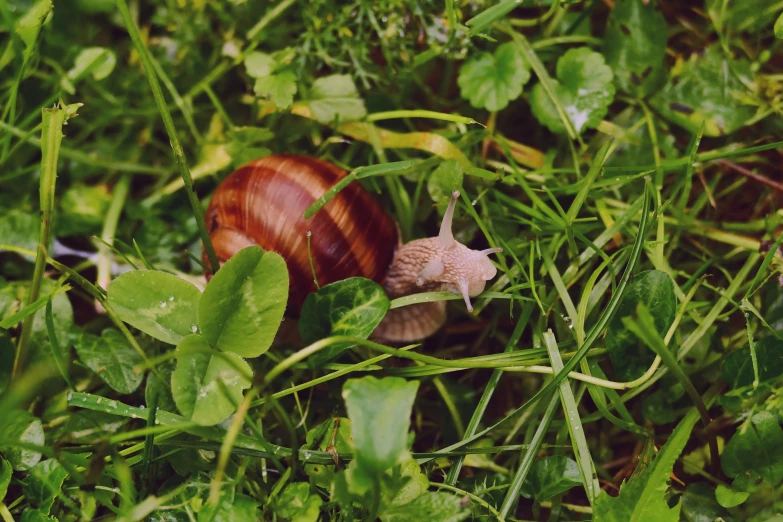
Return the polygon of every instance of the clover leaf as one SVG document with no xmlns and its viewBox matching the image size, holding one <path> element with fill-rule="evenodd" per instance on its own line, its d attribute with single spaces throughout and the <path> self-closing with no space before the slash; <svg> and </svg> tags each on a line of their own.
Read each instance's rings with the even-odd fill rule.
<svg viewBox="0 0 783 522">
<path fill-rule="evenodd" d="M 557 80 L 552 80 L 555 96 L 578 133 L 587 128 L 596 128 L 606 114 L 615 94 L 615 88 L 612 83 L 613 75 L 611 68 L 606 65 L 603 56 L 585 47 L 570 50 L 559 59 L 557 65 Z M 566 129 L 551 98 L 540 83 L 533 88 L 530 101 L 533 113 L 540 122 L 556 133 L 565 133 Z"/>
<path fill-rule="evenodd" d="M 530 78 L 529 66 L 517 50 L 513 42 L 508 42 L 497 47 L 494 54 L 482 53 L 462 65 L 458 78 L 458 82 L 462 97 L 470 101 L 471 106 L 478 109 L 486 109 L 490 111 L 498 111 L 507 107 L 509 103 L 521 95 L 523 86 L 527 83 Z"/>
</svg>

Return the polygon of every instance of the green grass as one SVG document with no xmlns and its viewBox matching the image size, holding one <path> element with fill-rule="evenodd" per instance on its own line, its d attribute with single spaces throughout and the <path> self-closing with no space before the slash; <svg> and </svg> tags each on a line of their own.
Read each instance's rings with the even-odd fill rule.
<svg viewBox="0 0 783 522">
<path fill-rule="evenodd" d="M 781 513 L 783 333 L 780 166 L 783 78 L 774 26 L 783 8 L 776 0 L 709 0 L 697 6 L 665 1 L 490 2 L 383 0 L 257 2 L 185 0 L 0 0 L 0 427 L 0 520 L 343 520 L 749 520 L 777 520 Z M 472 248 L 504 247 L 493 259 L 499 271 L 467 314 L 461 295 L 441 291 L 389 299 L 380 285 L 358 278 L 324 286 L 298 319 L 283 314 L 287 272 L 277 254 L 251 249 L 224 265 L 207 286 L 200 251 L 214 270 L 218 265 L 204 219 L 206 204 L 222 179 L 248 161 L 277 152 L 321 157 L 351 172 L 305 212 L 312 217 L 350 184 L 362 184 L 392 216 L 406 241 L 436 235 L 449 193 L 460 189 L 454 236 Z M 446 301 L 449 321 L 436 335 L 404 347 L 367 339 L 385 313 L 426 301 Z"/>
</svg>

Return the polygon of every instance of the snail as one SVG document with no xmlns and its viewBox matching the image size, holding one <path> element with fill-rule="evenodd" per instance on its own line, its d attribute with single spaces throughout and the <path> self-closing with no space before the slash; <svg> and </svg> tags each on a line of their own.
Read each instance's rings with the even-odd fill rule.
<svg viewBox="0 0 783 522">
<path fill-rule="evenodd" d="M 279 253 L 287 262 L 290 284 L 288 311 L 297 315 L 307 294 L 317 290 L 312 271 L 321 285 L 360 275 L 381 284 L 391 299 L 415 293 L 446 290 L 462 295 L 468 310 L 473 311 L 470 298 L 480 294 L 488 281 L 498 272 L 488 256 L 503 249 L 472 250 L 455 240 L 452 233 L 452 219 L 459 192 L 454 191 L 442 222 L 439 236 L 402 243 L 398 225 L 358 183 L 350 183 L 310 219 L 303 219 L 305 210 L 348 173 L 344 170 L 324 160 L 302 155 L 272 155 L 249 163 L 232 172 L 216 189 L 207 210 L 206 224 L 219 261 L 223 263 L 243 248 L 254 245 Z M 446 322 L 446 309 L 444 301 L 419 303 L 390 310 L 373 334 L 373 339 L 391 342 L 411 342 L 431 336 Z"/>
</svg>

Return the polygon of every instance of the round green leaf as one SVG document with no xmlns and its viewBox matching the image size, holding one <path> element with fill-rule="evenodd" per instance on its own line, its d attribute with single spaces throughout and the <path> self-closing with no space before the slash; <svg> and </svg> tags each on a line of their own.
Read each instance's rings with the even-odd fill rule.
<svg viewBox="0 0 783 522">
<path fill-rule="evenodd" d="M 613 76 L 611 68 L 606 65 L 603 56 L 585 47 L 568 50 L 557 62 L 557 80 L 552 80 L 556 97 L 579 134 L 586 128 L 596 128 L 606 114 L 615 94 L 615 88 L 612 82 Z M 539 121 L 553 132 L 564 134 L 566 130 L 554 104 L 540 82 L 532 90 L 530 101 L 533 113 Z"/>
<path fill-rule="evenodd" d="M 234 411 L 235 407 L 243 398 L 242 391 L 251 386 L 251 381 L 245 376 L 253 374 L 250 366 L 239 356 L 231 353 L 211 354 L 211 347 L 201 335 L 191 335 L 183 339 L 176 348 L 177 364 L 171 378 L 172 394 L 177 407 L 182 414 L 198 424 L 206 426 L 218 424 L 230 416 Z"/>
<path fill-rule="evenodd" d="M 299 324 L 299 332 L 305 342 L 309 343 L 334 335 L 344 335 L 366 339 L 380 323 L 388 310 L 390 302 L 383 288 L 371 280 L 360 277 L 353 277 L 324 286 L 315 293 L 309 294 L 303 303 Z M 334 357 L 344 350 L 354 345 L 347 342 L 332 345 L 310 358 L 310 364 L 317 365 Z"/>
<path fill-rule="evenodd" d="M 17 442 L 40 446 L 44 445 L 45 439 L 41 421 L 26 410 L 14 409 L 8 413 L 0 424 L 0 441 Z M 0 450 L 4 453 L 6 458 L 16 471 L 28 471 L 39 462 L 42 456 L 39 452 L 14 446 L 0 446 Z"/>
<path fill-rule="evenodd" d="M 721 459 L 721 466 L 726 475 L 733 478 L 741 474 L 750 473 L 761 477 L 774 487 L 778 485 L 783 479 L 783 432 L 775 416 L 767 412 L 762 412 L 755 415 L 734 434 L 724 449 Z"/>
<path fill-rule="evenodd" d="M 77 56 L 74 63 L 74 67 L 68 72 L 69 79 L 75 79 L 90 69 L 89 72 L 95 80 L 101 80 L 107 77 L 113 70 L 116 64 L 116 54 L 110 49 L 99 47 L 93 47 L 82 50 Z"/>
<path fill-rule="evenodd" d="M 142 357 L 130 345 L 122 333 L 114 329 L 105 329 L 100 337 L 89 334 L 83 334 L 75 345 L 76 351 L 81 361 L 93 371 L 114 390 L 124 394 L 129 394 L 135 391 L 141 383 L 143 378 L 143 373 L 135 371 L 135 367 L 142 362 Z"/>
<path fill-rule="evenodd" d="M 740 505 L 749 497 L 750 493 L 745 491 L 737 491 L 720 483 L 716 489 L 715 494 L 717 502 L 723 507 L 730 508 Z"/>
<path fill-rule="evenodd" d="M 401 378 L 393 377 L 378 379 L 371 375 L 360 379 L 348 379 L 343 387 L 343 396 L 351 423 L 351 433 L 356 449 L 355 457 L 359 466 L 372 474 L 380 475 L 396 464 L 402 462 L 408 454 L 408 433 L 412 408 L 418 387 L 418 381 L 408 382 Z"/>
<path fill-rule="evenodd" d="M 655 2 L 646 3 L 636 0 L 620 0 L 611 11 L 604 36 L 603 51 L 608 65 L 613 69 L 617 85 L 624 91 L 633 93 L 641 97 L 651 92 L 665 81 L 664 61 L 667 41 L 667 29 L 666 20 Z"/>
<path fill-rule="evenodd" d="M 287 267 L 282 257 L 274 252 L 266 252 L 258 246 L 244 248 L 223 265 L 207 286 L 198 308 L 198 317 L 202 333 L 209 343 L 221 350 L 236 353 L 244 357 L 257 357 L 268 350 L 281 323 L 287 302 L 289 282 Z"/>
<path fill-rule="evenodd" d="M 447 160 L 440 164 L 432 173 L 429 177 L 427 184 L 428 193 L 434 202 L 439 203 L 450 198 L 453 191 L 462 189 L 463 172 L 461 167 L 457 161 L 453 160 Z"/>
<path fill-rule="evenodd" d="M 673 281 L 666 273 L 655 270 L 638 273 L 626 289 L 623 299 L 609 325 L 606 338 L 606 345 L 609 351 L 610 358 L 620 380 L 631 380 L 639 377 L 647 370 L 656 355 L 631 332 L 624 325 L 623 318 L 633 316 L 639 303 L 643 303 L 653 316 L 657 332 L 664 336 L 674 320 L 676 312 L 676 300 Z"/>
<path fill-rule="evenodd" d="M 508 42 L 497 47 L 494 54 L 482 53 L 465 63 L 460 70 L 458 81 L 462 97 L 470 101 L 471 106 L 478 109 L 485 109 L 491 111 L 498 111 L 507 107 L 509 103 L 521 95 L 523 87 L 530 79 L 529 66 L 517 49 L 513 42 Z"/>
<path fill-rule="evenodd" d="M 169 344 L 176 344 L 184 337 L 197 330 L 197 308 L 201 292 L 192 284 L 176 276 L 155 270 L 138 270 L 124 273 L 113 281 L 108 290 L 108 300 L 122 320 L 153 337 Z"/>
<path fill-rule="evenodd" d="M 774 31 L 776 38 L 781 39 L 783 39 L 783 13 L 781 13 L 778 17 L 774 25 Z"/>
<path fill-rule="evenodd" d="M 265 53 L 254 51 L 247 55 L 244 60 L 245 69 L 248 75 L 253 78 L 261 78 L 270 75 L 275 65 L 274 60 L 271 56 Z"/>
</svg>

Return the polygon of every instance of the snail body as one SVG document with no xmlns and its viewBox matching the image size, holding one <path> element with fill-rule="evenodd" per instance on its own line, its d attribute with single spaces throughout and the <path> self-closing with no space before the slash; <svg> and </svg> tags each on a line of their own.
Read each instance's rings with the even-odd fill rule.
<svg viewBox="0 0 783 522">
<path fill-rule="evenodd" d="M 298 314 L 305 297 L 316 289 L 312 271 L 321 285 L 356 276 L 366 277 L 382 285 L 390 298 L 430 291 L 451 291 L 462 295 L 470 312 L 472 308 L 469 298 L 482 292 L 486 282 L 496 275 L 496 269 L 487 256 L 502 249 L 472 250 L 453 239 L 451 224 L 458 191 L 453 194 L 438 236 L 402 243 L 397 224 L 360 184 L 350 183 L 310 219 L 304 220 L 304 211 L 336 183 L 347 175 L 346 171 L 326 161 L 301 155 L 272 155 L 246 164 L 229 175 L 216 189 L 206 213 L 206 224 L 219 261 L 223 263 L 245 247 L 254 245 L 279 253 L 286 261 L 290 279 L 289 312 Z M 437 331 L 446 321 L 445 302 L 420 303 L 390 310 L 373 334 L 374 339 L 395 342 L 408 342 L 425 338 Z"/>
</svg>

